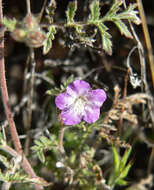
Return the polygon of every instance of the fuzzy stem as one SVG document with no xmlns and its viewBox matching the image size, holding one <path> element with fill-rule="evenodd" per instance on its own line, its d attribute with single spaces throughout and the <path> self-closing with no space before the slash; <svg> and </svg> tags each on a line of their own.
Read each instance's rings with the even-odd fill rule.
<svg viewBox="0 0 154 190">
<path fill-rule="evenodd" d="M 9 104 L 9 100 L 7 88 L 6 81 L 5 72 L 4 55 L 4 33 L 2 30 L 0 33 L 0 80 L 1 90 L 5 111 L 9 125 L 10 130 L 12 138 L 14 145 L 15 148 L 18 154 L 19 155 L 23 156 L 23 161 L 23 167 L 30 176 L 31 177 L 37 177 L 31 166 L 26 158 L 23 154 L 22 147 L 19 138 L 16 128 L 15 124 L 11 111 Z M 2 24 L 1 25 L 3 17 L 2 8 L 2 0 L 0 0 L 0 27 Z M 43 188 L 43 186 L 39 185 L 35 185 L 36 190 L 42 190 Z"/>
<path fill-rule="evenodd" d="M 9 104 L 9 100 L 7 88 L 5 75 L 5 71 L 4 56 L 4 32 L 1 31 L 0 36 L 0 80 L 1 90 L 5 111 L 9 125 L 11 134 L 14 144 L 16 150 L 21 156 L 22 152 L 22 148 L 21 145 L 17 132 L 15 125 L 10 108 Z M 2 23 L 2 17 L 3 19 L 2 10 L 2 0 L 0 0 L 0 23 Z"/>
<path fill-rule="evenodd" d="M 31 15 L 31 11 L 30 0 L 26 0 L 27 8 L 27 14 L 30 15 Z"/>
<path fill-rule="evenodd" d="M 60 125 L 59 138 L 59 142 L 58 147 L 60 152 L 63 153 L 65 152 L 63 145 L 63 140 L 64 132 L 63 123 L 60 116 L 59 117 Z"/>
</svg>

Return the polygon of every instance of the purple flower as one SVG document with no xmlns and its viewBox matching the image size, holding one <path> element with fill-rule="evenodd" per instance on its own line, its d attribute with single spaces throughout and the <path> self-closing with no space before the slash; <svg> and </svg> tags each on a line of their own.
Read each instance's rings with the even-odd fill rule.
<svg viewBox="0 0 154 190">
<path fill-rule="evenodd" d="M 75 125 L 79 123 L 83 120 L 87 122 L 88 123 L 93 123 L 97 120 L 98 120 L 100 113 L 100 108 L 106 99 L 107 97 L 105 91 L 101 89 L 92 90 L 90 87 L 89 83 L 86 82 L 82 80 L 75 80 L 75 81 L 71 83 L 67 86 L 66 91 L 58 95 L 55 100 L 56 105 L 61 111 L 61 118 L 64 124 L 67 125 Z"/>
</svg>

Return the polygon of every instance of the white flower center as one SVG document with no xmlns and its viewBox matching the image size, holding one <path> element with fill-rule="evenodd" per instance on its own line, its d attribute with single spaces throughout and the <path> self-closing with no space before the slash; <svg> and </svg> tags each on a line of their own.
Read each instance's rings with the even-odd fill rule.
<svg viewBox="0 0 154 190">
<path fill-rule="evenodd" d="M 83 115 L 85 108 L 86 101 L 85 97 L 81 96 L 80 96 L 76 98 L 74 104 L 73 103 L 74 111 L 75 112 L 77 113 L 75 114 L 82 115 Z"/>
</svg>

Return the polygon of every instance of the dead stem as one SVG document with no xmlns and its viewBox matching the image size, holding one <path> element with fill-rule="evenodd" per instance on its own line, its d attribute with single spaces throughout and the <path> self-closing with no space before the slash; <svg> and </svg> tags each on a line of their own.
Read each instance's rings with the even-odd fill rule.
<svg viewBox="0 0 154 190">
<path fill-rule="evenodd" d="M 154 147 L 152 147 L 152 148 L 149 160 L 148 165 L 147 172 L 147 176 L 149 176 L 150 175 L 153 164 L 154 152 Z"/>
<path fill-rule="evenodd" d="M 136 0 L 137 2 L 139 13 L 140 17 L 142 22 L 141 22 L 144 35 L 146 45 L 147 49 L 148 56 L 150 69 L 151 71 L 153 86 L 154 89 L 154 62 L 152 48 L 150 37 L 147 25 L 144 11 L 142 3 L 142 0 Z"/>
<path fill-rule="evenodd" d="M 142 92 L 144 87 L 144 90 L 147 94 L 148 95 L 151 97 L 152 97 L 149 88 L 146 78 L 146 64 L 144 54 L 144 49 L 134 28 L 131 22 L 129 22 L 130 28 L 134 37 L 136 41 L 139 55 L 140 62 L 141 68 L 141 79 L 143 84 L 142 88 Z M 148 107 L 152 122 L 154 123 L 154 101 L 152 100 L 148 100 Z M 125 0 L 124 3 L 124 7 L 127 8 L 126 5 Z"/>
<path fill-rule="evenodd" d="M 30 140 L 31 140 L 30 136 L 28 134 L 30 130 L 31 126 L 32 118 L 32 106 L 33 102 L 34 90 L 35 74 L 35 67 L 36 65 L 34 53 L 34 49 L 32 47 L 30 50 L 31 66 L 31 74 L 30 89 L 30 93 L 28 102 L 28 106 L 27 121 L 26 132 L 27 136 L 25 144 L 25 155 L 27 156 L 29 153 Z"/>
<path fill-rule="evenodd" d="M 43 15 L 43 13 L 45 9 L 47 2 L 47 0 L 44 0 L 44 2 L 40 13 L 39 16 L 38 22 L 40 23 L 41 19 Z"/>
<path fill-rule="evenodd" d="M 117 134 L 119 137 L 121 133 L 121 129 L 123 121 L 122 112 L 123 114 L 125 107 L 124 109 L 124 105 L 122 105 L 121 111 L 121 115 L 118 123 Z M 125 76 L 124 83 L 123 96 L 123 100 L 127 95 L 127 89 L 128 79 L 128 75 L 129 71 L 128 70 Z"/>
</svg>

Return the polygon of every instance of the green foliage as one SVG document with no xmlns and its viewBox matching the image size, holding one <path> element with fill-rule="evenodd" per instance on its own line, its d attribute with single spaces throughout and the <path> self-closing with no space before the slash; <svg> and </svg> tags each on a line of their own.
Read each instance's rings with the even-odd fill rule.
<svg viewBox="0 0 154 190">
<path fill-rule="evenodd" d="M 95 21 L 97 22 L 100 18 L 100 8 L 99 1 L 98 0 L 94 0 L 94 2 L 93 0 L 90 6 L 90 10 L 91 12 L 89 20 L 96 22 Z"/>
<path fill-rule="evenodd" d="M 1 131 L 0 133 L 0 145 L 5 145 L 6 143 L 5 138 L 4 140 L 4 135 Z"/>
<path fill-rule="evenodd" d="M 129 148 L 125 150 L 123 157 L 120 160 L 119 154 L 117 149 L 113 146 L 112 148 L 113 154 L 114 167 L 109 179 L 108 184 L 108 185 L 112 187 L 112 189 L 113 189 L 115 185 L 127 185 L 127 181 L 126 181 L 123 179 L 127 176 L 130 169 L 132 165 L 132 162 L 131 161 L 127 164 L 131 151 L 131 147 L 129 147 Z"/>
<path fill-rule="evenodd" d="M 6 27 L 12 32 L 15 28 L 17 23 L 17 20 L 15 19 L 9 19 L 5 17 L 4 17 L 2 21 L 2 24 Z"/>
<path fill-rule="evenodd" d="M 66 13 L 67 20 L 67 24 L 70 25 L 74 23 L 74 19 L 75 13 L 77 9 L 77 1 L 76 0 L 72 2 L 69 2 L 68 7 Z"/>
<path fill-rule="evenodd" d="M 101 41 L 102 47 L 105 51 L 107 53 L 110 55 L 112 54 L 112 46 L 111 35 L 108 31 L 109 29 L 105 26 L 105 22 L 113 22 L 119 30 L 121 34 L 128 38 L 132 38 L 132 35 L 127 26 L 123 20 L 134 22 L 136 24 L 140 24 L 140 20 L 137 14 L 138 12 L 134 10 L 136 8 L 136 4 L 131 4 L 125 9 L 121 11 L 121 7 L 124 1 L 115 1 L 105 16 L 101 16 L 100 8 L 100 4 L 99 0 L 93 0 L 90 4 L 90 13 L 88 18 L 86 22 L 75 22 L 74 18 L 77 8 L 77 0 L 68 3 L 68 7 L 66 13 L 67 22 L 61 27 L 71 27 L 75 28 L 75 33 L 78 43 L 79 43 L 93 47 L 93 42 L 95 42 L 95 36 L 97 32 L 92 35 L 92 37 L 87 34 L 86 27 L 89 26 L 95 26 L 99 32 L 101 37 Z M 39 25 L 35 19 L 35 26 L 32 31 L 29 31 L 30 25 L 34 23 L 33 17 L 31 17 L 31 23 L 25 24 L 25 21 L 27 17 L 24 18 L 22 23 L 18 22 L 22 27 L 18 28 L 16 20 L 11 20 L 4 18 L 2 23 L 13 33 L 12 35 L 14 39 L 21 42 L 25 42 L 28 46 L 33 47 L 39 47 L 43 45 L 43 54 L 47 54 L 52 47 L 52 40 L 54 40 L 56 31 L 56 25 L 51 25 L 53 22 L 53 17 L 55 13 L 56 5 L 56 0 L 50 1 L 46 10 L 48 20 L 50 24 L 48 27 L 48 32 L 46 33 L 42 30 Z"/>
<path fill-rule="evenodd" d="M 19 158 L 13 158 L 10 160 L 8 160 L 8 158 L 6 156 L 0 155 L 0 160 L 1 164 L 3 164 L 5 168 L 5 171 L 0 170 L 0 182 L 2 182 L 6 184 L 9 183 L 40 183 L 41 185 L 41 181 L 38 179 L 31 178 L 27 175 L 24 172 L 20 167 L 20 162 L 23 161 Z"/>
<path fill-rule="evenodd" d="M 132 36 L 128 29 L 126 25 L 122 20 L 123 19 L 125 19 L 136 22 L 136 21 L 140 19 L 135 15 L 138 13 L 132 9 L 135 9 L 136 7 L 136 5 L 134 4 L 129 6 L 128 9 L 124 10 L 122 13 L 118 13 L 119 10 L 122 3 L 121 1 L 118 1 L 114 3 L 108 12 L 102 19 L 103 22 L 108 21 L 110 21 L 114 23 L 118 28 L 121 33 L 122 34 L 129 38 L 132 38 Z M 135 12 L 136 14 L 134 14 Z"/>
<path fill-rule="evenodd" d="M 49 27 L 49 31 L 46 35 L 46 38 L 43 44 L 44 44 L 43 49 L 43 54 L 47 54 L 52 47 L 52 40 L 54 40 L 56 32 L 56 30 L 55 26 L 50 25 L 52 26 Z"/>
<path fill-rule="evenodd" d="M 38 157 L 42 163 L 45 163 L 46 159 L 45 161 L 45 154 L 44 156 L 45 151 L 48 151 L 54 149 L 52 148 L 57 148 L 57 146 L 58 144 L 54 135 L 52 135 L 51 139 L 48 138 L 44 136 L 41 136 L 39 140 L 35 140 L 34 143 L 36 144 L 32 147 L 32 151 L 33 150 L 37 153 Z"/>
<path fill-rule="evenodd" d="M 46 94 L 54 96 L 57 96 L 60 92 L 61 94 L 61 89 L 60 89 L 56 87 L 52 89 L 46 91 Z"/>
<path fill-rule="evenodd" d="M 98 24 L 97 26 L 100 32 L 102 40 L 103 49 L 110 55 L 112 54 L 112 44 L 111 39 L 110 41 L 111 35 L 107 32 L 105 32 L 109 29 L 102 23 Z"/>
<path fill-rule="evenodd" d="M 50 0 L 50 1 L 46 9 L 46 13 L 49 15 L 47 17 L 50 23 L 53 23 L 53 17 L 55 12 L 56 6 L 56 1 L 54 0 Z"/>
<path fill-rule="evenodd" d="M 54 89 L 49 89 L 51 90 L 46 91 L 46 94 L 54 96 L 56 96 L 60 93 L 66 90 L 67 87 L 69 83 L 71 83 L 73 81 L 74 77 L 72 74 L 63 84 L 61 84 L 60 88 L 55 87 Z"/>
<path fill-rule="evenodd" d="M 5 172 L 7 173 L 2 173 L 0 170 L 0 181 L 7 183 L 11 182 L 12 183 L 27 183 L 31 181 L 32 182 L 28 176 L 28 175 L 23 174 L 19 171 L 14 173 L 14 174 L 8 172 L 10 171 Z"/>
<path fill-rule="evenodd" d="M 115 1 L 115 2 L 107 13 L 103 18 L 101 18 L 100 13 L 100 8 L 99 1 L 97 0 L 95 0 L 91 3 L 90 8 L 91 13 L 88 22 L 90 24 L 97 26 L 101 35 L 102 41 L 102 46 L 105 51 L 109 54 L 111 55 L 112 53 L 112 44 L 111 39 L 110 41 L 111 35 L 107 32 L 108 28 L 104 25 L 104 22 L 109 21 L 113 22 L 118 28 L 121 33 L 122 34 L 129 38 L 132 38 L 132 36 L 126 25 L 122 20 L 123 19 L 127 19 L 127 20 L 135 22 L 137 24 L 141 23 L 140 22 L 140 20 L 136 15 L 137 13 L 138 12 L 133 10 L 137 7 L 136 6 L 135 4 L 130 4 L 128 8 L 121 13 L 118 13 L 119 10 L 122 3 L 122 1 Z"/>
<path fill-rule="evenodd" d="M 7 158 L 5 156 L 1 155 L 0 156 L 0 162 L 7 168 L 9 168 L 9 164 L 10 165 Z"/>
</svg>

